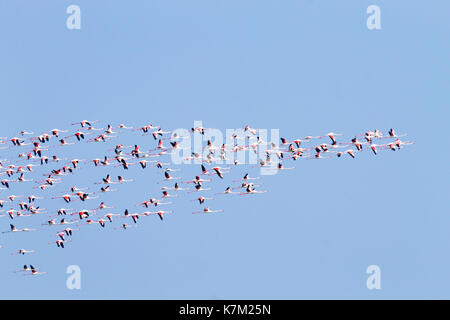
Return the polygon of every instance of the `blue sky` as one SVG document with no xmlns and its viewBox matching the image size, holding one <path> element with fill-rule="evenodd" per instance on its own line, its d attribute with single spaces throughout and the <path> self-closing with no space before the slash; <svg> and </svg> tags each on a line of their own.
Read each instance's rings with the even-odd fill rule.
<svg viewBox="0 0 450 320">
<path fill-rule="evenodd" d="M 366 152 L 355 160 L 351 158 L 296 162 L 296 170 L 262 178 L 269 193 L 249 198 L 216 201 L 226 211 L 223 215 L 195 216 L 183 205 L 174 206 L 175 213 L 162 223 L 157 219 L 146 219 L 139 228 L 125 232 L 87 227 L 63 251 L 46 243 L 52 240 L 48 231 L 40 235 L 0 235 L 0 298 L 125 299 L 269 299 L 338 298 L 342 299 L 449 298 L 450 237 L 448 208 L 449 146 L 447 131 L 449 115 L 449 3 L 445 1 L 226 1 L 35 1 L 0 1 L 0 6 L 0 32 L 3 46 L 0 55 L 0 76 L 1 136 L 13 136 L 23 129 L 37 132 L 70 127 L 70 123 L 84 119 L 99 119 L 104 123 L 141 125 L 151 122 L 168 129 L 192 127 L 195 120 L 202 120 L 206 128 L 239 128 L 248 123 L 257 128 L 280 128 L 280 135 L 288 138 L 342 131 L 347 137 L 377 128 L 386 131 L 392 127 L 416 142 L 400 152 L 385 152 L 376 157 Z M 139 180 L 121 189 L 121 193 L 108 195 L 119 209 L 129 207 L 155 193 L 160 175 L 134 168 L 130 175 Z M 66 289 L 66 266 L 76 264 L 82 269 L 82 290 Z M 366 267 L 375 263 L 382 269 L 381 290 L 366 289 Z M 66 29 L 66 8 L 73 3 L 81 6 L 81 30 Z M 372 4 L 380 5 L 382 30 L 368 30 L 366 8 Z M 50 273 L 42 277 L 23 277 L 11 272 L 30 262 Z M 39 254 L 22 257 L 9 255 L 18 246 L 24 246 L 34 240 Z M 84 171 L 74 181 L 102 175 L 107 171 Z M 87 155 L 99 150 L 91 144 L 84 149 Z M 1 220 L 3 230 L 10 221 Z"/>
</svg>

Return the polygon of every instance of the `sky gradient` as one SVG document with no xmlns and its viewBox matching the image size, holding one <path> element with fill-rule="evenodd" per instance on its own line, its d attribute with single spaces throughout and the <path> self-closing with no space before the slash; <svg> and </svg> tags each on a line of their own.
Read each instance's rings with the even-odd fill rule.
<svg viewBox="0 0 450 320">
<path fill-rule="evenodd" d="M 25 245 L 32 235 L 0 235 L 0 298 L 123 299 L 365 299 L 450 298 L 450 231 L 448 170 L 449 150 L 448 128 L 450 92 L 449 1 L 263 1 L 83 1 L 0 1 L 0 32 L 3 45 L 0 54 L 0 76 L 1 136 L 13 136 L 23 129 L 38 132 L 70 127 L 71 123 L 87 118 L 114 124 L 125 123 L 137 126 L 151 122 L 166 129 L 191 128 L 195 120 L 202 120 L 205 127 L 224 129 L 246 126 L 280 129 L 280 135 L 286 138 L 340 132 L 347 137 L 377 128 L 386 132 L 392 127 L 416 143 L 403 150 L 373 155 L 367 152 L 356 158 L 296 162 L 296 170 L 262 178 L 269 193 L 245 199 L 218 200 L 217 206 L 225 209 L 224 215 L 196 216 L 179 204 L 163 223 L 153 218 L 130 232 L 91 229 L 81 233 L 64 251 L 41 243 L 39 255 L 21 257 L 11 256 L 15 243 Z M 125 187 L 121 193 L 120 209 L 136 203 L 154 193 L 160 176 L 132 169 L 138 182 Z M 82 290 L 66 289 L 66 267 L 73 264 L 82 267 Z M 66 8 L 73 3 L 81 6 L 81 30 L 66 29 Z M 366 289 L 366 268 L 373 264 L 381 266 L 381 290 Z M 366 8 L 372 4 L 380 5 L 382 30 L 368 30 Z M 36 264 L 50 273 L 42 277 L 25 277 L 12 273 L 26 263 Z M 10 221 L 0 220 L 2 231 Z"/>
</svg>

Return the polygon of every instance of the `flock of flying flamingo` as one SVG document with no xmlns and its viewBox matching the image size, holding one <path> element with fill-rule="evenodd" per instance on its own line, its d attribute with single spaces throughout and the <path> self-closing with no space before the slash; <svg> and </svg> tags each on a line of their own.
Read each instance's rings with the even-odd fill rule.
<svg viewBox="0 0 450 320">
<path fill-rule="evenodd" d="M 207 139 L 202 154 L 192 152 L 185 160 L 198 160 L 198 173 L 192 178 L 184 178 L 174 173 L 180 170 L 171 167 L 170 155 L 172 151 L 180 148 L 180 137 L 170 131 L 163 131 L 161 127 L 150 124 L 136 128 L 122 124 L 115 126 L 109 125 L 99 129 L 94 126 L 98 121 L 83 120 L 73 124 L 73 130 L 55 129 L 38 134 L 24 130 L 15 137 L 0 137 L 0 153 L 14 154 L 8 159 L 0 159 L 0 219 L 9 221 L 1 229 L 0 248 L 7 250 L 1 243 L 5 240 L 11 240 L 11 255 L 26 255 L 37 254 L 33 248 L 15 248 L 9 233 L 39 232 L 45 225 L 54 228 L 54 241 L 49 243 L 58 248 L 64 248 L 76 232 L 87 225 L 98 225 L 100 229 L 112 227 L 121 231 L 134 227 L 145 217 L 156 216 L 162 221 L 167 214 L 173 214 L 170 204 L 184 196 L 200 207 L 191 214 L 211 214 L 225 212 L 222 208 L 214 208 L 214 196 L 239 196 L 264 193 L 260 176 L 251 176 L 247 173 L 232 180 L 220 190 L 213 190 L 210 183 L 214 179 L 224 182 L 232 175 L 232 169 L 241 163 L 233 156 L 240 152 L 257 152 L 259 145 L 265 147 L 256 167 L 272 167 L 279 171 L 295 169 L 292 167 L 284 167 L 284 162 L 302 159 L 319 159 L 337 157 L 357 157 L 359 153 L 368 150 L 375 155 L 384 151 L 396 151 L 414 142 L 400 140 L 405 134 L 399 135 L 391 128 L 386 135 L 378 130 L 368 131 L 345 142 L 338 142 L 339 134 L 335 133 L 291 139 L 281 138 L 279 143 L 265 142 L 258 135 L 258 130 L 247 126 L 242 129 L 243 136 L 234 135 L 232 144 L 216 145 Z M 114 206 L 100 199 L 106 193 L 119 191 L 121 185 L 135 181 L 127 176 L 129 172 L 142 175 L 131 169 L 134 165 L 139 170 L 154 168 L 160 172 L 161 180 L 155 182 L 161 194 L 130 206 L 140 208 L 116 213 Z M 64 155 L 64 149 L 78 145 L 82 149 L 84 143 L 97 143 L 110 148 L 104 153 L 84 159 L 66 159 L 55 154 Z M 97 178 L 88 186 L 67 185 L 67 180 L 85 166 L 96 168 L 103 167 L 112 172 Z M 141 135 L 145 141 L 157 145 L 145 150 L 136 144 L 128 145 L 110 141 L 123 139 L 127 131 L 133 136 Z M 42 275 L 47 273 L 29 264 L 14 272 L 26 275 Z M 40 225 L 24 227 L 29 216 L 43 216 Z M 18 184 L 27 184 L 28 193 L 21 195 L 11 194 Z M 194 135 L 204 135 L 208 128 L 198 127 L 189 130 Z M 68 208 L 78 204 L 79 209 Z M 41 207 L 44 202 L 49 209 Z M 226 162 L 227 166 L 216 165 Z M 256 142 L 251 144 L 250 138 Z"/>
</svg>

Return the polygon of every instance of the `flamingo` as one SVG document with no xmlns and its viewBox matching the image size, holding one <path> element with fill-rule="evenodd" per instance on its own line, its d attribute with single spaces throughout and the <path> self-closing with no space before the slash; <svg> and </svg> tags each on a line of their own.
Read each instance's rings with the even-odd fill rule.
<svg viewBox="0 0 450 320">
<path fill-rule="evenodd" d="M 377 145 L 373 144 L 371 144 L 370 147 L 374 154 L 376 155 L 377 153 Z"/>
<path fill-rule="evenodd" d="M 99 120 L 92 121 L 86 120 L 82 120 L 82 121 L 74 123 L 72 123 L 72 125 L 76 125 L 80 124 L 83 129 L 87 124 L 90 128 L 92 125 L 92 123 L 97 123 L 98 121 Z"/>
<path fill-rule="evenodd" d="M 101 189 L 100 189 L 102 193 L 110 192 L 114 192 L 118 190 L 116 189 L 110 189 L 110 186 L 109 185 L 105 187 L 101 187 Z"/>
<path fill-rule="evenodd" d="M 266 191 L 258 191 L 255 189 L 254 189 L 252 185 L 248 185 L 246 189 L 246 192 L 244 193 L 240 193 L 240 195 L 253 194 L 260 194 L 268 192 Z"/>
<path fill-rule="evenodd" d="M 163 168 L 164 165 L 169 165 L 169 163 L 164 163 L 157 161 L 155 165 L 153 165 L 160 169 Z M 168 172 L 173 172 L 178 171 L 177 169 L 165 168 L 165 171 Z"/>
<path fill-rule="evenodd" d="M 238 189 L 246 189 L 249 185 L 252 189 L 254 187 L 258 187 L 262 185 L 256 185 L 253 183 L 251 183 L 243 182 L 240 186 L 232 188 L 233 190 Z"/>
<path fill-rule="evenodd" d="M 141 155 L 143 156 L 147 156 L 148 154 L 148 152 L 146 152 L 140 151 L 140 147 L 138 145 L 134 145 L 134 148 L 129 155 L 131 155 L 137 158 L 141 157 Z"/>
<path fill-rule="evenodd" d="M 195 133 L 196 132 L 200 133 L 200 134 L 204 135 L 206 128 L 200 127 L 194 127 L 196 128 L 191 128 L 191 132 Z"/>
<path fill-rule="evenodd" d="M 1 183 L 4 187 L 5 185 L 8 190 L 10 186 L 9 183 L 10 181 L 11 183 L 11 180 L 4 179 L 0 181 L 2 182 Z"/>
<path fill-rule="evenodd" d="M 65 233 L 61 231 L 62 232 L 58 232 L 57 234 L 63 242 L 64 240 L 65 242 Z"/>
<path fill-rule="evenodd" d="M 389 136 L 391 137 L 395 137 L 395 133 L 394 129 L 391 128 L 388 132 Z"/>
<path fill-rule="evenodd" d="M 118 133 L 113 131 L 113 127 L 109 124 L 108 124 L 106 129 L 105 132 L 107 134 L 111 134 Z"/>
<path fill-rule="evenodd" d="M 163 195 L 162 198 L 164 198 L 177 197 L 177 195 L 172 195 L 168 193 L 168 192 L 164 190 L 163 192 L 162 190 Z"/>
<path fill-rule="evenodd" d="M 352 139 L 352 144 L 355 145 L 356 149 L 359 151 L 363 150 L 362 149 L 362 143 L 358 141 L 358 140 L 356 137 Z"/>
<path fill-rule="evenodd" d="M 171 202 L 166 202 L 164 203 L 159 200 L 155 199 L 151 201 L 153 202 L 152 203 L 155 207 L 159 205 L 168 205 L 173 203 Z"/>
<path fill-rule="evenodd" d="M 20 249 L 17 251 L 12 253 L 12 255 L 24 255 L 29 253 L 33 253 L 36 251 L 34 250 L 28 250 L 24 249 Z"/>
<path fill-rule="evenodd" d="M 401 140 L 397 138 L 394 143 L 397 148 L 399 149 L 402 147 L 400 146 L 414 144 L 411 142 L 407 142 L 401 141 Z"/>
<path fill-rule="evenodd" d="M 57 216 L 66 215 L 69 213 L 67 212 L 73 210 L 74 209 L 69 209 L 61 208 L 57 210 Z"/>
<path fill-rule="evenodd" d="M 140 160 L 138 163 L 140 164 L 142 169 L 145 169 L 146 168 L 148 163 L 152 163 L 157 161 L 150 161 L 144 160 Z"/>
<path fill-rule="evenodd" d="M 31 273 L 27 274 L 24 275 L 32 275 L 34 276 L 39 275 L 43 275 L 48 273 L 46 272 L 38 272 L 36 268 L 32 265 L 30 265 L 29 269 L 30 271 L 31 269 Z M 29 270 L 26 270 L 25 269 L 25 267 L 24 270 L 24 271 L 27 271 Z"/>
<path fill-rule="evenodd" d="M 41 208 L 39 207 L 35 208 L 34 206 L 30 206 L 28 209 L 29 211 L 32 215 L 37 214 L 44 214 L 48 212 L 40 212 L 46 209 L 43 208 Z"/>
<path fill-rule="evenodd" d="M 89 225 L 99 223 L 103 228 L 105 225 L 105 220 L 101 219 L 98 221 L 93 220 L 89 219 L 87 219 L 85 223 L 78 225 L 80 226 L 85 225 Z"/>
<path fill-rule="evenodd" d="M 60 142 L 59 146 L 63 146 L 74 145 L 74 143 L 69 143 L 65 140 L 67 139 L 60 139 L 59 142 Z"/>
<path fill-rule="evenodd" d="M 17 217 L 18 216 L 24 215 L 20 212 L 22 211 L 19 211 L 11 209 L 12 210 L 8 210 L 6 213 L 9 215 L 10 219 L 14 219 L 14 214 L 15 212 Z"/>
<path fill-rule="evenodd" d="M 54 129 L 50 131 L 51 134 L 56 137 L 59 137 L 60 133 L 67 132 L 69 131 L 57 129 Z"/>
<path fill-rule="evenodd" d="M 172 177 L 166 170 L 164 173 L 165 177 L 165 179 L 159 182 L 158 183 L 158 184 L 164 182 L 164 181 L 173 180 L 178 180 L 182 178 L 178 177 Z"/>
<path fill-rule="evenodd" d="M 166 211 L 158 210 L 160 211 L 152 212 L 146 212 L 145 215 L 151 214 L 155 214 L 159 216 L 160 220 L 163 221 L 163 215 L 166 214 L 173 213 L 173 211 Z"/>
<path fill-rule="evenodd" d="M 80 188 L 75 185 L 71 187 L 70 190 L 71 192 L 75 193 L 83 191 L 88 190 L 88 187 Z"/>
<path fill-rule="evenodd" d="M 75 195 L 66 194 L 65 195 L 56 197 L 52 197 L 52 199 L 57 199 L 61 198 L 64 199 L 65 202 L 68 203 L 72 201 L 71 198 Z"/>
<path fill-rule="evenodd" d="M 291 167 L 287 168 L 283 166 L 281 162 L 278 164 L 278 170 L 288 170 L 295 169 L 295 167 Z"/>
<path fill-rule="evenodd" d="M 95 194 L 93 193 L 86 193 L 82 192 L 78 192 L 74 194 L 77 196 L 78 196 L 81 201 L 85 201 L 87 200 L 100 198 L 97 196 L 90 196 L 91 194 Z"/>
<path fill-rule="evenodd" d="M 216 210 L 212 210 L 208 207 L 207 207 L 202 210 L 203 211 L 191 212 L 194 214 L 211 213 L 217 213 L 225 211 L 222 209 Z"/>
<path fill-rule="evenodd" d="M 31 179 L 27 180 L 26 178 L 25 180 L 24 173 L 21 173 L 20 177 L 18 178 L 17 182 L 30 182 L 34 180 Z"/>
<path fill-rule="evenodd" d="M 346 153 L 348 154 L 353 158 L 355 158 L 355 156 L 353 152 L 353 150 L 347 150 Z"/>
<path fill-rule="evenodd" d="M 215 198 L 211 198 L 203 197 L 202 196 L 196 199 L 190 201 L 197 201 L 200 203 L 198 204 L 202 204 L 206 201 L 204 200 L 212 200 Z"/>
<path fill-rule="evenodd" d="M 52 137 L 52 136 L 46 133 L 44 133 L 36 137 L 37 139 L 40 143 L 44 143 L 49 142 Z"/>
<path fill-rule="evenodd" d="M 121 176 L 118 176 L 118 182 L 119 184 L 131 182 L 134 180 L 132 179 L 125 179 Z"/>
<path fill-rule="evenodd" d="M 178 184 L 179 183 L 175 183 L 173 188 L 163 187 L 161 187 L 161 190 L 165 190 L 178 191 L 186 190 L 188 189 L 180 188 Z"/>
<path fill-rule="evenodd" d="M 117 229 L 123 229 L 125 230 L 132 227 L 137 227 L 137 225 L 133 225 L 131 226 L 125 223 L 119 228 L 114 228 Z"/>
<path fill-rule="evenodd" d="M 129 166 L 137 164 L 138 163 L 131 163 L 125 162 L 127 161 L 123 158 L 122 157 L 119 161 L 120 164 L 115 166 L 116 167 L 121 166 L 126 170 L 130 169 L 129 168 Z"/>
<path fill-rule="evenodd" d="M 101 131 L 105 129 L 103 128 L 96 128 L 92 126 L 89 126 L 84 130 L 89 131 L 93 131 L 91 132 L 96 131 Z"/>
<path fill-rule="evenodd" d="M 204 182 L 209 182 L 212 180 L 208 179 L 203 179 L 199 176 L 195 176 L 195 179 L 190 181 L 186 181 L 183 183 L 187 183 L 202 184 Z"/>
<path fill-rule="evenodd" d="M 133 129 L 133 127 L 128 127 L 124 124 L 120 124 L 118 128 L 123 129 Z"/>
<path fill-rule="evenodd" d="M 223 172 L 220 170 L 223 170 L 223 168 L 218 167 L 214 167 L 212 168 L 220 179 L 223 179 Z"/>
<path fill-rule="evenodd" d="M 111 184 L 111 177 L 109 174 L 104 178 L 102 179 L 102 183 L 105 184 Z"/>
<path fill-rule="evenodd" d="M 28 195 L 28 199 L 27 197 L 29 203 L 31 203 L 35 202 L 36 199 L 44 199 L 44 197 L 34 196 L 36 195 L 30 195 L 29 197 Z"/>
<path fill-rule="evenodd" d="M 70 236 L 74 235 L 73 234 L 74 229 L 75 230 L 79 230 L 80 229 L 75 229 L 67 228 L 62 231 L 63 232 L 65 233 L 65 235 Z"/>
<path fill-rule="evenodd" d="M 216 193 L 216 195 L 223 194 L 239 194 L 239 192 L 235 192 L 231 191 L 231 187 L 227 187 L 224 192 L 218 193 Z"/>
<path fill-rule="evenodd" d="M 21 272 L 31 271 L 31 267 L 33 266 L 29 267 L 28 265 L 24 265 L 23 268 L 17 271 L 15 271 L 16 273 Z"/>
<path fill-rule="evenodd" d="M 243 180 L 246 181 L 249 180 L 257 180 L 261 178 L 259 177 L 249 177 L 249 175 L 247 172 L 242 179 L 242 180 L 235 180 L 232 182 L 239 182 Z"/>
<path fill-rule="evenodd" d="M 23 210 L 28 210 L 28 204 L 25 202 L 20 202 L 19 205 L 22 211 Z"/>
<path fill-rule="evenodd" d="M 114 208 L 113 206 L 109 207 L 105 205 L 105 202 L 101 202 L 98 208 L 97 209 L 97 210 L 110 209 Z"/>
<path fill-rule="evenodd" d="M 211 188 L 202 188 L 202 185 L 200 184 L 196 184 L 195 186 L 195 190 L 187 192 L 189 193 L 187 194 L 193 193 L 191 192 L 206 191 L 211 190 Z"/>
<path fill-rule="evenodd" d="M 113 216 L 120 216 L 120 214 L 107 213 L 104 217 L 106 217 L 112 224 L 113 220 Z"/>
<path fill-rule="evenodd" d="M 165 134 L 169 134 L 172 132 L 170 131 L 162 131 L 162 129 L 160 128 L 156 131 L 152 132 L 152 135 L 155 141 L 157 139 L 158 135 L 161 136 Z"/>
<path fill-rule="evenodd" d="M 5 233 L 20 232 L 25 232 L 36 231 L 36 229 L 22 228 L 24 229 L 17 229 L 14 225 L 10 224 L 10 231 L 5 231 L 1 233 Z"/>
<path fill-rule="evenodd" d="M 244 129 L 244 132 L 249 132 L 253 135 L 256 135 L 257 134 L 257 130 L 255 129 L 250 128 L 249 125 L 246 125 Z"/>
<path fill-rule="evenodd" d="M 126 218 L 127 217 L 131 217 L 134 223 L 137 223 L 137 219 L 138 221 L 139 217 L 141 214 L 137 213 L 129 213 L 128 209 L 126 209 L 124 213 L 124 217 Z"/>
<path fill-rule="evenodd" d="M 333 146 L 337 145 L 337 142 L 335 138 L 337 136 L 339 136 L 343 134 L 339 134 L 331 132 L 326 135 L 331 139 L 332 143 Z"/>
<path fill-rule="evenodd" d="M 136 129 L 137 130 L 141 130 L 145 133 L 149 132 L 147 131 L 149 130 L 156 129 L 160 128 L 158 126 L 154 126 L 151 124 L 147 124 L 149 125 L 146 125 L 140 128 Z"/>
<path fill-rule="evenodd" d="M 63 248 L 65 247 L 64 242 L 66 241 L 62 240 L 57 240 L 55 241 L 57 246 L 58 247 Z"/>
<path fill-rule="evenodd" d="M 148 208 L 149 204 L 153 204 L 154 200 L 152 198 L 151 200 L 147 200 L 141 203 L 136 205 L 137 206 L 141 206 L 139 205 L 144 206 L 147 208 Z"/>
<path fill-rule="evenodd" d="M 23 197 L 21 194 L 20 196 L 14 195 L 10 195 L 9 197 L 8 195 L 8 199 L 12 202 L 16 200 L 15 199 L 19 198 L 23 198 Z"/>
<path fill-rule="evenodd" d="M 76 213 L 73 213 L 73 215 L 78 215 L 80 220 L 83 220 L 81 219 L 85 218 L 89 217 L 90 212 L 91 213 L 95 214 L 97 212 L 94 210 L 88 210 L 84 209 Z"/>
<path fill-rule="evenodd" d="M 47 221 L 47 224 L 42 224 L 45 225 L 51 226 L 58 225 L 68 225 L 76 223 L 75 221 L 70 221 L 72 222 L 65 221 L 67 220 L 63 218 L 63 219 L 60 220 L 60 222 L 56 222 L 56 219 L 52 219 Z"/>
</svg>

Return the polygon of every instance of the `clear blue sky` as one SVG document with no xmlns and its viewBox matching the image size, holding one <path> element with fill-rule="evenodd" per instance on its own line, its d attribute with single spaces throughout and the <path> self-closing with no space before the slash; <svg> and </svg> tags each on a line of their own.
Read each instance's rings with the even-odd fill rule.
<svg viewBox="0 0 450 320">
<path fill-rule="evenodd" d="M 70 123 L 84 119 L 99 119 L 107 123 L 156 124 L 168 129 L 192 127 L 194 120 L 202 120 L 205 126 L 224 129 L 241 127 L 248 123 L 257 128 L 279 128 L 282 136 L 291 138 L 335 131 L 350 135 L 377 128 L 385 131 L 392 127 L 407 134 L 417 143 L 399 152 L 386 152 L 376 157 L 366 152 L 354 160 L 348 158 L 323 161 L 298 161 L 294 171 L 263 178 L 268 194 L 233 201 L 217 200 L 217 206 L 226 209 L 224 215 L 194 216 L 190 206 L 176 205 L 174 214 L 162 223 L 157 218 L 144 220 L 139 228 L 125 232 L 91 226 L 79 232 L 64 251 L 46 243 L 53 240 L 50 230 L 39 235 L 0 235 L 0 298 L 55 298 L 214 299 L 389 298 L 450 298 L 450 221 L 448 201 L 449 151 L 448 129 L 450 88 L 449 1 L 310 1 L 85 1 L 0 1 L 0 104 L 2 112 L 0 136 L 12 136 L 22 129 L 39 131 L 70 127 Z M 107 195 L 121 211 L 156 193 L 159 175 L 133 168 L 128 174 L 139 181 L 123 187 L 119 202 L 116 194 Z M 66 9 L 71 3 L 81 6 L 82 29 L 73 31 L 66 29 Z M 66 290 L 67 265 L 78 264 L 82 271 L 82 290 Z M 380 5 L 382 30 L 370 31 L 366 28 L 366 8 L 372 4 Z M 381 291 L 366 289 L 366 267 L 373 264 L 381 267 Z M 30 262 L 50 273 L 42 277 L 24 277 L 11 272 Z M 23 257 L 11 256 L 10 252 L 29 245 L 32 240 L 38 254 Z M 0 221 L 1 230 L 9 228 L 6 217 Z M 107 171 L 93 171 L 98 179 Z M 89 176 L 84 172 L 74 182 Z M 93 145 L 86 148 L 95 153 Z"/>
</svg>

